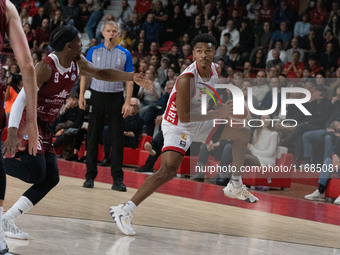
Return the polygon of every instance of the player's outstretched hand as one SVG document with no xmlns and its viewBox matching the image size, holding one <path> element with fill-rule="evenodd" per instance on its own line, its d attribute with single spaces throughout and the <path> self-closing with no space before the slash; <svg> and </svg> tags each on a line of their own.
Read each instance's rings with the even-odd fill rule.
<svg viewBox="0 0 340 255">
<path fill-rule="evenodd" d="M 12 157 L 14 157 L 15 154 L 19 145 L 17 137 L 17 128 L 14 128 L 12 127 L 8 129 L 8 133 L 7 138 L 3 145 L 3 155 L 5 159 L 7 156 Z"/>
<path fill-rule="evenodd" d="M 28 136 L 28 151 L 30 155 L 36 156 L 38 144 L 38 129 L 36 120 L 29 120 L 31 121 L 27 121 L 26 125 L 25 130 Z"/>
<path fill-rule="evenodd" d="M 134 82 L 135 82 L 140 86 L 147 90 L 148 91 L 153 89 L 154 85 L 154 84 L 151 80 L 147 79 L 143 73 L 135 73 L 133 79 L 134 77 Z"/>
</svg>

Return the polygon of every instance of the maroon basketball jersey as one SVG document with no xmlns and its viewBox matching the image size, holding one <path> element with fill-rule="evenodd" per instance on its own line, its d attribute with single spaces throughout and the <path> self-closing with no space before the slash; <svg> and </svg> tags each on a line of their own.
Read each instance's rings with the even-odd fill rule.
<svg viewBox="0 0 340 255">
<path fill-rule="evenodd" d="M 74 60 L 69 68 L 65 68 L 60 64 L 57 56 L 53 53 L 50 53 L 47 58 L 42 60 L 50 66 L 52 73 L 50 80 L 44 84 L 39 90 L 38 95 L 38 119 L 44 122 L 53 123 L 56 118 L 58 117 L 60 109 L 65 102 L 79 74 L 79 69 L 77 64 Z"/>
</svg>

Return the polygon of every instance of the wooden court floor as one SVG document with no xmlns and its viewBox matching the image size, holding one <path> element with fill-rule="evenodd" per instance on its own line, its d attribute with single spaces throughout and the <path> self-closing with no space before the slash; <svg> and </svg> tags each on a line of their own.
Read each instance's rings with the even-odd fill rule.
<svg viewBox="0 0 340 255">
<path fill-rule="evenodd" d="M 133 219 L 133 225 L 150 226 L 172 229 L 177 229 L 244 237 L 310 245 L 325 247 L 340 248 L 340 226 L 273 214 L 254 210 L 241 208 L 164 194 L 156 193 L 139 206 Z M 96 182 L 94 189 L 82 189 L 82 179 L 61 176 L 61 180 L 57 187 L 53 190 L 34 208 L 28 214 L 100 221 L 106 222 L 111 225 L 115 232 L 119 232 L 108 213 L 109 207 L 129 200 L 136 190 L 131 188 L 125 193 L 112 191 L 110 184 Z M 9 208 L 29 186 L 19 180 L 9 177 L 8 181 L 5 205 L 5 210 Z"/>
</svg>

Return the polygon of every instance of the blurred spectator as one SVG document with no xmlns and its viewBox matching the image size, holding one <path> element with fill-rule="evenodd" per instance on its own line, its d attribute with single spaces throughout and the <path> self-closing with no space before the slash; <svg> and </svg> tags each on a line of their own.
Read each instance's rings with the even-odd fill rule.
<svg viewBox="0 0 340 255">
<path fill-rule="evenodd" d="M 176 41 L 178 37 L 182 34 L 182 32 L 186 30 L 186 21 L 185 16 L 181 9 L 179 5 L 175 5 L 174 8 L 172 16 L 170 16 L 168 21 L 166 22 L 166 26 L 165 41 L 169 40 L 170 41 Z"/>
<path fill-rule="evenodd" d="M 40 6 L 38 10 L 38 13 L 33 16 L 32 25 L 32 30 L 35 30 L 36 28 L 41 26 L 42 25 L 42 21 L 46 16 L 44 14 L 44 7 L 42 6 Z"/>
<path fill-rule="evenodd" d="M 17 73 L 18 74 L 13 74 L 11 78 L 11 81 L 7 87 L 5 94 L 5 102 L 6 100 L 5 107 L 5 112 L 7 116 L 10 114 L 11 108 L 15 100 L 23 86 L 22 79 L 21 75 Z"/>
<path fill-rule="evenodd" d="M 154 15 L 153 13 L 149 13 L 145 22 L 142 27 L 143 30 L 145 30 L 145 34 L 146 40 L 150 45 L 151 43 L 152 42 L 159 42 L 160 33 L 160 29 L 159 25 L 154 19 Z"/>
<path fill-rule="evenodd" d="M 29 47 L 31 49 L 33 48 L 34 34 L 31 29 L 31 28 L 30 24 L 26 23 L 25 25 L 24 23 L 23 29 L 26 36 Z"/>
<path fill-rule="evenodd" d="M 42 23 L 41 27 L 38 27 L 35 32 L 35 38 L 33 42 L 33 49 L 37 49 L 42 50 L 49 47 L 49 42 L 51 31 L 49 28 L 49 22 L 47 18 L 42 19 Z"/>
<path fill-rule="evenodd" d="M 174 66 L 175 69 L 178 73 L 179 69 L 178 63 L 177 61 L 179 57 L 179 48 L 177 44 L 174 44 L 171 48 L 170 52 L 165 56 L 170 60 L 170 65 Z"/>
<path fill-rule="evenodd" d="M 220 32 L 215 28 L 214 24 L 214 21 L 212 19 L 208 19 L 207 24 L 207 33 L 211 35 L 216 38 L 217 41 L 219 41 L 218 38 L 219 40 Z"/>
<path fill-rule="evenodd" d="M 248 144 L 248 148 L 252 154 L 258 159 L 261 165 L 265 165 L 274 166 L 276 163 L 276 158 L 277 150 L 279 142 L 279 134 L 275 131 L 274 131 L 270 121 L 266 121 L 266 119 L 271 119 L 271 117 L 267 115 L 260 116 L 264 124 L 261 128 L 256 128 L 254 132 L 252 144 Z"/>
<path fill-rule="evenodd" d="M 322 44 L 322 49 L 323 51 L 326 50 L 326 47 L 328 43 L 331 43 L 333 46 L 333 51 L 337 53 L 338 55 L 339 51 L 339 40 L 336 38 L 335 38 L 333 33 L 329 30 L 325 32 L 324 38 Z"/>
<path fill-rule="evenodd" d="M 132 56 L 135 57 L 137 57 L 139 59 L 143 58 L 146 54 L 144 48 L 144 42 L 139 42 L 137 46 L 137 50 L 133 50 L 132 52 Z"/>
<path fill-rule="evenodd" d="M 262 4 L 258 10 L 259 14 L 260 14 L 260 18 L 263 22 L 267 21 L 268 22 L 272 22 L 274 15 L 274 7 L 272 5 L 270 0 L 263 0 L 262 3 Z"/>
<path fill-rule="evenodd" d="M 149 49 L 150 44 L 146 41 L 145 34 L 145 30 L 140 30 L 139 34 L 136 39 L 132 41 L 132 48 L 133 50 L 137 50 L 137 47 L 140 42 L 142 42 L 144 45 L 144 50 Z"/>
<path fill-rule="evenodd" d="M 90 13 L 89 18 L 87 24 L 85 28 L 85 32 L 88 34 L 89 38 L 90 39 L 94 38 L 97 26 L 103 16 L 104 12 L 101 5 L 101 1 L 99 0 L 86 0 L 88 8 L 88 10 Z"/>
<path fill-rule="evenodd" d="M 206 27 L 202 25 L 202 19 L 201 15 L 196 15 L 195 17 L 193 26 L 189 27 L 188 32 L 191 39 L 192 39 L 197 35 L 201 33 L 205 33 L 207 32 L 207 28 Z"/>
<path fill-rule="evenodd" d="M 60 9 L 60 5 L 59 1 L 55 0 L 50 0 L 46 2 L 44 6 L 44 15 L 50 19 L 51 18 L 55 16 L 55 12 L 56 12 L 59 7 Z"/>
<path fill-rule="evenodd" d="M 230 40 L 230 42 L 233 46 L 234 48 L 239 42 L 239 40 L 240 36 L 239 31 L 234 28 L 234 24 L 233 20 L 228 20 L 226 29 L 223 30 L 221 34 L 220 43 L 221 44 L 223 44 L 224 39 L 224 35 L 225 33 L 229 33 L 231 35 Z"/>
<path fill-rule="evenodd" d="M 219 46 L 216 52 L 216 55 L 214 59 L 214 61 L 216 64 L 218 60 L 223 59 L 224 62 L 226 62 L 228 57 L 228 52 L 227 45 L 226 47 L 223 43 L 220 47 Z"/>
<path fill-rule="evenodd" d="M 160 65 L 161 66 L 157 69 L 158 79 L 159 84 L 163 84 L 167 78 L 167 72 L 170 65 L 170 61 L 167 57 L 163 57 L 161 60 Z"/>
<path fill-rule="evenodd" d="M 54 124 L 55 126 L 55 131 L 56 139 L 53 144 L 55 148 L 57 148 L 64 143 L 68 143 L 73 142 L 77 134 L 83 123 L 84 119 L 84 115 L 85 111 L 80 109 L 78 105 L 78 95 L 76 91 L 71 91 L 67 100 L 65 106 L 60 113 L 60 116 L 56 120 Z"/>
<path fill-rule="evenodd" d="M 321 56 L 320 63 L 325 73 L 326 77 L 331 77 L 333 72 L 337 69 L 338 52 L 335 52 L 333 48 L 333 44 L 330 42 L 328 42 L 326 46 L 326 50 L 321 53 Z"/>
<path fill-rule="evenodd" d="M 227 48 L 227 53 L 228 55 L 230 51 L 233 47 L 233 46 L 230 42 L 231 35 L 229 34 L 231 33 L 225 33 L 223 37 L 224 37 L 223 40 L 223 44 L 220 45 L 217 49 L 216 51 L 218 55 L 219 53 L 220 55 L 220 47 L 223 45 L 225 45 Z"/>
<path fill-rule="evenodd" d="M 338 15 L 336 14 L 334 14 L 331 18 L 330 22 L 325 26 L 324 32 L 325 34 L 327 30 L 331 31 L 335 38 L 339 41 L 340 39 L 340 19 Z"/>
<path fill-rule="evenodd" d="M 218 31 L 221 32 L 224 30 L 227 24 L 227 17 L 225 13 L 225 10 L 222 8 L 218 8 L 218 13 L 215 20 L 215 24 L 214 24 Z M 217 37 L 216 39 L 218 39 Z"/>
<path fill-rule="evenodd" d="M 69 25 L 79 28 L 78 15 L 79 17 L 79 8 L 77 4 L 75 4 L 75 0 L 68 0 L 68 4 L 64 6 L 63 7 L 62 9 L 64 18 L 66 23 Z"/>
<path fill-rule="evenodd" d="M 304 65 L 303 63 L 299 61 L 300 57 L 300 55 L 299 51 L 294 51 L 292 55 L 292 62 L 287 62 L 282 73 L 286 75 L 287 78 L 301 78 L 302 76 Z"/>
<path fill-rule="evenodd" d="M 170 80 L 175 81 L 176 79 L 177 78 L 175 69 L 173 67 L 169 67 L 167 70 L 167 74 L 166 79 L 163 83 L 160 83 L 162 90 L 165 90 L 166 83 Z"/>
<path fill-rule="evenodd" d="M 64 25 L 65 23 L 63 16 L 62 10 L 59 8 L 55 11 L 55 15 L 54 16 L 50 18 L 49 27 L 50 25 L 50 30 L 52 31 L 58 27 Z"/>
<path fill-rule="evenodd" d="M 240 33 L 240 37 L 239 44 L 240 54 L 241 54 L 243 59 L 249 59 L 250 52 L 251 52 L 254 47 L 254 34 L 250 27 L 249 26 L 248 21 L 247 19 L 243 19 L 241 23 Z"/>
<path fill-rule="evenodd" d="M 302 17 L 302 20 L 295 23 L 294 28 L 294 37 L 298 37 L 297 38 L 306 36 L 307 35 L 308 35 L 311 25 L 309 22 L 309 17 L 308 13 L 304 13 Z"/>
<path fill-rule="evenodd" d="M 226 64 L 227 66 L 242 67 L 244 63 L 244 61 L 241 55 L 238 47 L 234 47 L 229 53 L 229 56 L 227 57 Z"/>
<path fill-rule="evenodd" d="M 274 29 L 279 29 L 280 27 L 281 22 L 286 22 L 288 27 L 289 26 L 294 22 L 294 16 L 292 11 L 288 6 L 287 0 L 280 0 L 280 4 L 275 10 L 273 20 L 274 25 Z"/>
<path fill-rule="evenodd" d="M 313 54 L 309 56 L 308 61 L 308 65 L 311 71 L 312 78 L 313 77 L 315 77 L 317 73 L 321 71 L 322 69 L 322 68 L 319 63 L 318 60 L 318 58 L 316 54 Z"/>
<path fill-rule="evenodd" d="M 255 19 L 255 14 L 257 11 L 261 6 L 258 0 L 250 0 L 250 2 L 246 5 L 246 9 L 248 14 L 247 15 L 248 19 L 251 20 Z"/>
<path fill-rule="evenodd" d="M 256 73 L 254 72 L 253 71 L 251 63 L 248 61 L 247 60 L 244 64 L 243 69 L 243 76 L 245 79 L 254 78 L 256 77 Z"/>
<path fill-rule="evenodd" d="M 38 9 L 38 8 L 35 0 L 24 0 L 23 2 L 22 0 L 21 7 L 21 11 L 24 7 L 25 8 L 28 10 L 30 18 L 31 17 L 33 17 L 36 13 L 37 15 Z"/>
<path fill-rule="evenodd" d="M 128 26 L 131 19 L 132 21 L 132 13 L 133 13 L 131 8 L 128 2 L 128 0 L 122 0 L 121 3 L 121 11 L 117 19 L 117 22 L 120 28 L 128 30 Z"/>
<path fill-rule="evenodd" d="M 150 46 L 149 55 L 152 56 L 157 56 L 159 60 L 161 58 L 161 54 L 159 50 L 159 45 L 158 43 L 154 41 L 155 42 L 151 42 Z"/>
<path fill-rule="evenodd" d="M 117 41 L 117 45 L 118 44 L 124 48 L 125 48 L 129 50 L 131 50 L 131 41 L 130 37 L 129 37 L 126 29 L 122 29 L 119 37 Z"/>
<path fill-rule="evenodd" d="M 132 45 L 138 36 L 140 32 L 141 26 L 140 21 L 138 19 L 138 15 L 135 13 L 133 13 L 132 16 L 132 20 L 128 23 L 127 27 L 129 35 L 132 40 Z"/>
<path fill-rule="evenodd" d="M 42 52 L 33 52 L 32 55 L 32 57 L 34 65 L 35 65 L 39 62 L 40 62 L 42 58 L 41 53 Z"/>
<path fill-rule="evenodd" d="M 270 52 L 271 61 L 270 59 L 268 62 L 269 54 L 267 59 L 266 66 L 267 71 L 272 67 L 280 66 L 280 69 L 283 70 L 284 64 L 282 60 L 280 58 L 280 51 L 277 49 L 272 49 Z"/>
<path fill-rule="evenodd" d="M 97 45 L 98 45 L 97 40 L 96 38 L 92 38 L 90 41 L 90 43 L 89 48 L 85 51 L 85 55 L 87 55 L 87 54 L 90 49 L 91 48 Z"/>
<path fill-rule="evenodd" d="M 310 21 L 311 25 L 316 27 L 317 29 L 321 29 L 327 22 L 327 15 L 328 17 L 327 11 L 323 6 L 323 0 L 317 0 L 316 2 L 316 6 L 312 9 L 309 11 Z"/>
<path fill-rule="evenodd" d="M 269 51 L 266 62 L 268 62 L 275 58 L 274 57 L 273 55 L 274 49 L 279 52 L 279 57 L 282 62 L 285 63 L 287 62 L 287 56 L 286 52 L 283 48 L 282 46 L 282 42 L 283 41 L 280 40 L 276 41 L 275 46 L 272 50 Z"/>
<path fill-rule="evenodd" d="M 23 25 L 27 23 L 31 25 L 32 23 L 32 17 L 30 16 L 29 15 L 27 7 L 23 7 L 25 8 L 21 9 L 20 16 L 21 24 Z"/>
<path fill-rule="evenodd" d="M 143 109 L 143 107 L 150 105 L 154 105 L 159 98 L 161 93 L 161 89 L 160 85 L 158 81 L 155 81 L 155 78 L 151 70 L 148 70 L 145 72 L 145 76 L 154 83 L 154 86 L 152 90 L 151 91 L 147 91 L 142 87 L 140 87 L 137 97 L 141 100 L 142 104 L 141 108 L 140 109 L 140 113 L 143 117 L 143 114 L 146 109 Z"/>
<path fill-rule="evenodd" d="M 134 10 L 137 14 L 139 18 L 140 19 L 148 13 L 150 9 L 152 2 L 152 0 L 136 0 L 136 1 L 135 5 Z"/>
<path fill-rule="evenodd" d="M 291 62 L 292 60 L 292 56 L 294 51 L 298 51 L 300 53 L 300 57 L 299 61 L 302 62 L 304 61 L 304 53 L 303 49 L 299 48 L 298 41 L 299 40 L 295 37 L 293 37 L 291 41 L 291 48 L 286 51 L 287 61 L 287 62 Z"/>
<path fill-rule="evenodd" d="M 239 19 L 240 17 L 244 17 L 246 12 L 245 13 L 245 9 L 244 7 L 240 2 L 239 0 L 234 0 L 232 6 L 231 5 L 228 9 L 228 17 L 232 17 L 233 15 L 233 11 L 236 10 L 238 14 Z"/>
<path fill-rule="evenodd" d="M 188 59 L 192 60 L 193 58 L 191 45 L 190 44 L 186 44 L 182 46 L 182 55 L 181 53 L 180 58 L 187 59 Z"/>
<path fill-rule="evenodd" d="M 266 94 L 270 89 L 269 85 L 267 84 L 266 77 L 266 73 L 263 71 L 259 71 L 257 74 L 255 85 L 253 88 L 253 95 L 258 101 L 260 105 Z"/>
<path fill-rule="evenodd" d="M 169 16 L 167 11 L 166 8 L 165 9 L 161 0 L 156 0 L 156 1 L 154 4 L 154 19 L 159 25 L 159 31 L 160 35 L 159 39 L 163 42 L 165 37 L 166 28 L 166 24 L 168 21 Z"/>
<path fill-rule="evenodd" d="M 270 42 L 269 46 L 269 50 L 272 49 L 273 44 L 274 44 L 274 46 L 277 41 L 281 41 L 283 45 L 282 44 L 282 49 L 285 50 L 287 50 L 292 37 L 292 32 L 288 30 L 287 22 L 284 21 L 280 23 L 280 29 L 275 31 Z"/>
<path fill-rule="evenodd" d="M 253 68 L 260 69 L 264 69 L 266 66 L 265 55 L 263 51 L 263 49 L 259 48 L 256 52 L 251 60 L 251 64 Z"/>
</svg>

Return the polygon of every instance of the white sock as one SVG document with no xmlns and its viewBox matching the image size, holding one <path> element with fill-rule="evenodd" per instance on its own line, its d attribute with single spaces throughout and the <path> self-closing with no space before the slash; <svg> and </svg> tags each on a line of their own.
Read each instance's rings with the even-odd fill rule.
<svg viewBox="0 0 340 255">
<path fill-rule="evenodd" d="M 17 202 L 8 210 L 4 216 L 5 219 L 13 219 L 13 220 L 23 213 L 25 213 L 33 207 L 33 205 L 31 201 L 26 197 L 25 196 L 21 196 Z"/>
<path fill-rule="evenodd" d="M 237 188 L 241 187 L 243 183 L 242 182 L 242 177 L 240 176 L 236 176 L 232 175 L 231 179 L 232 181 L 232 185 L 236 188 Z"/>
<path fill-rule="evenodd" d="M 132 215 L 133 215 L 133 214 L 137 208 L 137 206 L 131 201 L 130 201 L 126 203 L 124 207 L 124 208 L 126 211 L 127 212 Z"/>
<path fill-rule="evenodd" d="M 3 212 L 3 208 L 4 207 L 0 206 L 0 242 L 3 238 L 4 240 L 4 232 L 2 226 L 2 220 Z"/>
<path fill-rule="evenodd" d="M 0 206 L 0 251 L 6 248 L 7 247 L 6 245 L 4 233 L 2 226 L 2 225 L 1 221 L 2 223 L 3 208 L 4 207 Z"/>
</svg>

